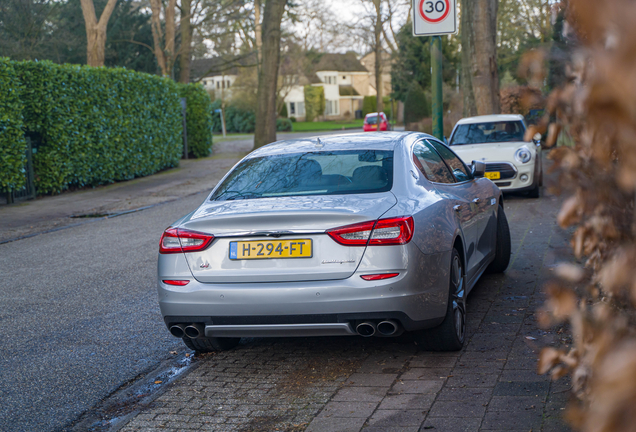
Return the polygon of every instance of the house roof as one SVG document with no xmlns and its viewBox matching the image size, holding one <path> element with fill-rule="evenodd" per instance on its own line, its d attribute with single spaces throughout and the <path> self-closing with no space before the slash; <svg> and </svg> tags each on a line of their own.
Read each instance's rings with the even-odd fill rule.
<svg viewBox="0 0 636 432">
<path fill-rule="evenodd" d="M 224 75 L 238 75 L 239 71 L 239 67 L 243 67 L 256 66 L 256 56 L 253 52 L 248 54 L 229 57 L 217 57 L 192 60 L 191 65 L 190 80 L 195 81 L 205 77 L 210 77 Z"/>
<path fill-rule="evenodd" d="M 355 53 L 349 52 L 345 54 L 329 53 L 322 54 L 313 69 L 317 72 L 322 71 L 353 72 L 367 72 L 367 70 L 358 59 Z"/>
</svg>

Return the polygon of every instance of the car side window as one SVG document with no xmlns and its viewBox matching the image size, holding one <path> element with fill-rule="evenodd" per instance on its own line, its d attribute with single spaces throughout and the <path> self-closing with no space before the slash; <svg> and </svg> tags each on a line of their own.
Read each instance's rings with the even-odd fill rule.
<svg viewBox="0 0 636 432">
<path fill-rule="evenodd" d="M 461 159 L 445 146 L 438 142 L 431 140 L 427 141 L 433 146 L 446 162 L 451 169 L 454 175 L 458 182 L 461 182 L 471 180 L 473 178 L 468 169 Z"/>
<path fill-rule="evenodd" d="M 455 181 L 450 171 L 437 152 L 425 141 L 420 141 L 414 145 L 413 152 L 413 159 L 415 164 L 418 168 L 430 181 L 440 183 L 454 183 Z"/>
</svg>

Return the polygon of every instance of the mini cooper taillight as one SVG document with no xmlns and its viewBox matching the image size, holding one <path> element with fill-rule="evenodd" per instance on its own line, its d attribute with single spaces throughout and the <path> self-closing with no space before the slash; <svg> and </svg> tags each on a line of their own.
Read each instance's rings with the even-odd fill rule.
<svg viewBox="0 0 636 432">
<path fill-rule="evenodd" d="M 211 244 L 214 239 L 213 235 L 177 228 L 169 228 L 164 231 L 160 241 L 160 253 L 165 254 L 185 252 L 195 252 L 204 250 Z"/>
<path fill-rule="evenodd" d="M 327 234 L 338 243 L 347 246 L 386 245 L 395 245 L 406 244 L 412 239 L 414 226 L 413 218 L 409 216 L 407 217 L 402 217 L 383 219 L 376 221 L 372 221 L 349 225 L 329 230 L 327 230 Z"/>
</svg>

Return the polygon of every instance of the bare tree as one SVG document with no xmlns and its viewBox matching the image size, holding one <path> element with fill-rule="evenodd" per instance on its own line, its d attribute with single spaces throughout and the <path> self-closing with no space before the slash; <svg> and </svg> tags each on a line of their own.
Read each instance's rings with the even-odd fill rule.
<svg viewBox="0 0 636 432">
<path fill-rule="evenodd" d="M 257 148 L 272 142 L 276 140 L 276 102 L 278 73 L 280 58 L 281 24 L 283 13 L 288 0 L 267 0 L 264 11 L 262 29 L 262 56 L 261 69 L 259 75 L 257 99 L 254 147 Z"/>
<path fill-rule="evenodd" d="M 93 0 L 80 0 L 85 23 L 87 38 L 87 65 L 97 67 L 104 66 L 105 56 L 106 35 L 107 25 L 111 15 L 115 7 L 117 0 L 108 0 L 108 1 L 98 21 L 96 15 Z"/>
<path fill-rule="evenodd" d="M 176 11 L 176 0 L 168 0 L 167 6 L 163 12 L 165 19 L 165 38 L 162 29 L 161 19 L 163 6 L 161 0 L 150 0 L 152 15 L 152 19 L 153 49 L 163 76 L 172 76 L 174 63 L 178 53 L 176 52 L 175 45 L 176 25 L 175 21 Z"/>
<path fill-rule="evenodd" d="M 500 113 L 499 86 L 499 81 L 497 65 L 497 20 L 498 0 L 464 0 L 462 4 L 462 30 L 462 48 L 463 72 L 465 96 L 465 100 L 469 109 L 472 102 L 467 80 L 470 79 L 470 85 L 474 99 L 474 105 L 478 115 Z"/>
<path fill-rule="evenodd" d="M 376 14 L 375 18 L 374 41 L 375 63 L 374 67 L 376 88 L 376 112 L 379 113 L 383 111 L 383 91 L 382 76 L 382 52 L 381 39 L 383 27 L 381 4 L 381 0 L 373 0 Z M 378 118 L 378 125 L 380 123 Z"/>
</svg>

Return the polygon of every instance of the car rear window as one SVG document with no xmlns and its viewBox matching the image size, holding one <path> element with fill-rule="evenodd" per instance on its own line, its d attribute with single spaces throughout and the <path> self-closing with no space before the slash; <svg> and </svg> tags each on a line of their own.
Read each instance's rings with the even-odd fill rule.
<svg viewBox="0 0 636 432">
<path fill-rule="evenodd" d="M 314 195 L 324 195 L 385 192 L 391 190 L 393 179 L 393 152 L 377 150 L 348 150 L 346 151 L 332 151 L 310 152 L 259 157 L 247 159 L 237 166 L 216 190 L 210 199 L 216 201 L 287 196 Z"/>
<path fill-rule="evenodd" d="M 369 124 L 377 124 L 378 120 L 377 121 L 377 116 L 368 116 L 370 117 L 366 117 L 366 123 Z"/>
<path fill-rule="evenodd" d="M 489 122 L 469 124 L 458 125 L 455 130 L 451 139 L 450 145 L 460 145 L 503 142 L 523 141 L 525 130 L 523 123 L 520 121 L 502 121 L 500 122 Z"/>
</svg>

